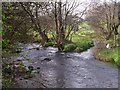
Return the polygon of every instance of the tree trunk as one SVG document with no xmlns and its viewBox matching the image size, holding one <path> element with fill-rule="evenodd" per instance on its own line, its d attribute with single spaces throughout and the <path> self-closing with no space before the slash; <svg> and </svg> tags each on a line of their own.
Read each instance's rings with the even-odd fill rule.
<svg viewBox="0 0 120 90">
<path fill-rule="evenodd" d="M 59 29 L 58 27 L 59 34 L 58 32 L 59 39 L 58 44 L 58 48 L 61 52 L 63 50 L 63 46 L 65 37 L 64 32 L 63 23 L 62 19 L 63 21 L 62 16 L 62 4 L 61 0 L 60 1 L 59 3 L 58 1 L 58 12 L 59 10 L 58 15 L 58 23 Z"/>
<path fill-rule="evenodd" d="M 116 25 L 115 27 L 114 25 L 114 44 L 115 48 L 117 45 L 116 41 L 117 41 L 116 35 L 118 35 L 118 26 L 120 25 Z"/>
<path fill-rule="evenodd" d="M 116 47 L 116 35 L 114 35 L 114 47 Z"/>
<path fill-rule="evenodd" d="M 42 39 L 41 38 L 41 42 L 42 46 L 45 46 L 45 43 L 49 41 L 49 39 L 47 35 L 46 36 L 45 32 L 39 32 L 40 35 Z"/>
<path fill-rule="evenodd" d="M 62 16 L 62 3 L 60 0 L 59 2 L 55 2 L 55 15 L 54 13 L 55 18 L 56 32 L 56 40 L 57 46 L 59 51 L 63 51 L 63 46 L 65 37 L 63 25 L 63 23 L 62 19 L 63 21 Z"/>
</svg>

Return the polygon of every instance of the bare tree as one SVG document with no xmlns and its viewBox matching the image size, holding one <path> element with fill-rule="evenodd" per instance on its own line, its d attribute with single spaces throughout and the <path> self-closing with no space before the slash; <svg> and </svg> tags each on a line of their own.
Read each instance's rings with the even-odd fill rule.
<svg viewBox="0 0 120 90">
<path fill-rule="evenodd" d="M 111 0 L 111 3 L 106 2 L 106 1 L 102 4 L 98 4 L 98 3 L 94 5 L 95 6 L 91 8 L 93 9 L 90 9 L 87 15 L 87 19 L 95 30 L 96 32 L 96 37 L 100 39 L 101 42 L 102 40 L 102 44 L 105 40 L 109 40 L 113 35 L 114 39 L 113 37 L 114 43 L 113 43 L 115 47 L 117 43 L 116 42 L 116 37 L 118 34 L 118 28 L 120 24 L 119 19 L 118 12 L 119 8 L 118 7 L 118 3 L 115 1 L 113 1 Z"/>
<path fill-rule="evenodd" d="M 116 35 L 118 35 L 118 28 L 120 24 L 118 14 L 118 6 L 116 1 L 112 1 L 112 4 L 108 5 L 107 4 L 105 1 L 106 14 L 106 18 L 107 28 L 109 31 L 109 33 L 106 39 L 109 39 L 112 34 L 114 35 L 114 46 L 116 46 Z"/>
<path fill-rule="evenodd" d="M 42 27 L 41 23 L 43 22 L 40 22 L 40 18 L 38 17 L 43 16 L 44 13 L 42 9 L 46 7 L 46 3 L 42 2 L 20 2 L 21 6 L 28 14 L 31 19 L 32 22 L 34 26 L 35 30 L 37 30 L 41 36 L 42 40 L 41 41 L 43 42 L 41 42 L 44 47 L 45 42 L 48 42 L 49 39 L 48 38 L 45 31 L 47 29 L 42 29 L 41 25 Z"/>
<path fill-rule="evenodd" d="M 80 9 L 79 12 L 76 12 L 76 8 L 81 4 L 83 3 L 77 2 L 75 0 L 71 2 L 68 2 L 67 0 L 64 2 L 63 2 L 60 0 L 57 2 L 50 2 L 51 4 L 51 12 L 48 12 L 48 16 L 49 16 L 54 20 L 55 28 L 55 33 L 56 31 L 55 35 L 53 35 L 55 41 L 59 50 L 62 51 L 63 49 L 63 45 L 64 45 L 71 34 L 71 31 L 76 31 L 78 28 L 78 26 L 82 16 L 83 16 L 86 10 L 86 7 L 81 13 Z M 52 15 L 54 16 L 51 16 Z"/>
<path fill-rule="evenodd" d="M 41 36 L 43 41 L 42 42 L 44 46 L 44 43 L 48 41 L 48 38 L 46 34 L 47 31 L 51 30 L 55 31 L 55 34 L 53 34 L 53 37 L 60 52 L 61 51 L 63 50 L 63 45 L 64 45 L 71 34 L 71 31 L 76 31 L 78 28 L 78 26 L 82 16 L 83 16 L 86 10 L 86 8 L 82 11 L 76 12 L 76 8 L 80 5 L 83 4 L 74 0 L 75 1 L 69 2 L 67 0 L 64 2 L 63 2 L 60 0 L 57 2 L 38 2 L 40 3 L 36 2 L 22 3 L 20 3 L 22 7 L 28 14 L 32 21 L 34 25 L 36 30 L 38 30 Z"/>
</svg>

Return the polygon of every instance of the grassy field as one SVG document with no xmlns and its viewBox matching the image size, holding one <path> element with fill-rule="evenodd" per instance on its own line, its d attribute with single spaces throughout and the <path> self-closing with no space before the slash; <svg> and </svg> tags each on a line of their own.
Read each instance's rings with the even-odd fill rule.
<svg viewBox="0 0 120 90">
<path fill-rule="evenodd" d="M 64 51 L 72 51 L 80 52 L 85 50 L 91 47 L 92 45 L 92 40 L 94 31 L 92 30 L 83 30 L 85 29 L 81 30 L 83 29 L 76 31 L 75 33 L 71 34 L 69 38 L 71 38 L 71 42 L 72 40 L 73 44 L 66 44 L 65 47 Z M 74 47 L 73 49 L 72 46 Z M 70 49 L 72 48 L 72 50 Z"/>
</svg>

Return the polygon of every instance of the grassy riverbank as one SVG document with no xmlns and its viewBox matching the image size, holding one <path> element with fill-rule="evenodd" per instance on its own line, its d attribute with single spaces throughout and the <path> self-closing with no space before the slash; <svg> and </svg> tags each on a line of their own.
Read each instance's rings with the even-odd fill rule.
<svg viewBox="0 0 120 90">
<path fill-rule="evenodd" d="M 106 47 L 106 49 L 102 49 L 95 52 L 94 54 L 96 58 L 102 61 L 113 62 L 115 62 L 119 67 L 120 65 L 120 58 L 119 53 L 120 47 L 116 47 L 116 48 L 107 49 Z"/>
<path fill-rule="evenodd" d="M 72 36 L 68 38 L 71 38 L 71 42 L 73 43 L 68 43 L 64 45 L 64 51 L 66 52 L 73 51 L 77 52 L 81 52 L 86 50 L 92 46 L 93 46 L 92 43 L 93 32 L 94 33 L 92 30 L 80 30 L 76 32 L 73 34 L 69 36 Z"/>
</svg>

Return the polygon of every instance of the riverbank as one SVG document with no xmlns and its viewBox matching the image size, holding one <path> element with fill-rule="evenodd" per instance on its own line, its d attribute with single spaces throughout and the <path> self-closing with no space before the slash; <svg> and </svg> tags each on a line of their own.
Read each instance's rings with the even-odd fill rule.
<svg viewBox="0 0 120 90">
<path fill-rule="evenodd" d="M 115 63 L 119 68 L 120 64 L 120 60 L 119 53 L 120 48 L 118 47 L 114 47 L 116 48 L 109 48 L 111 49 L 104 48 L 106 49 L 101 49 L 95 50 L 94 55 L 96 59 L 107 62 L 111 62 Z"/>
</svg>

